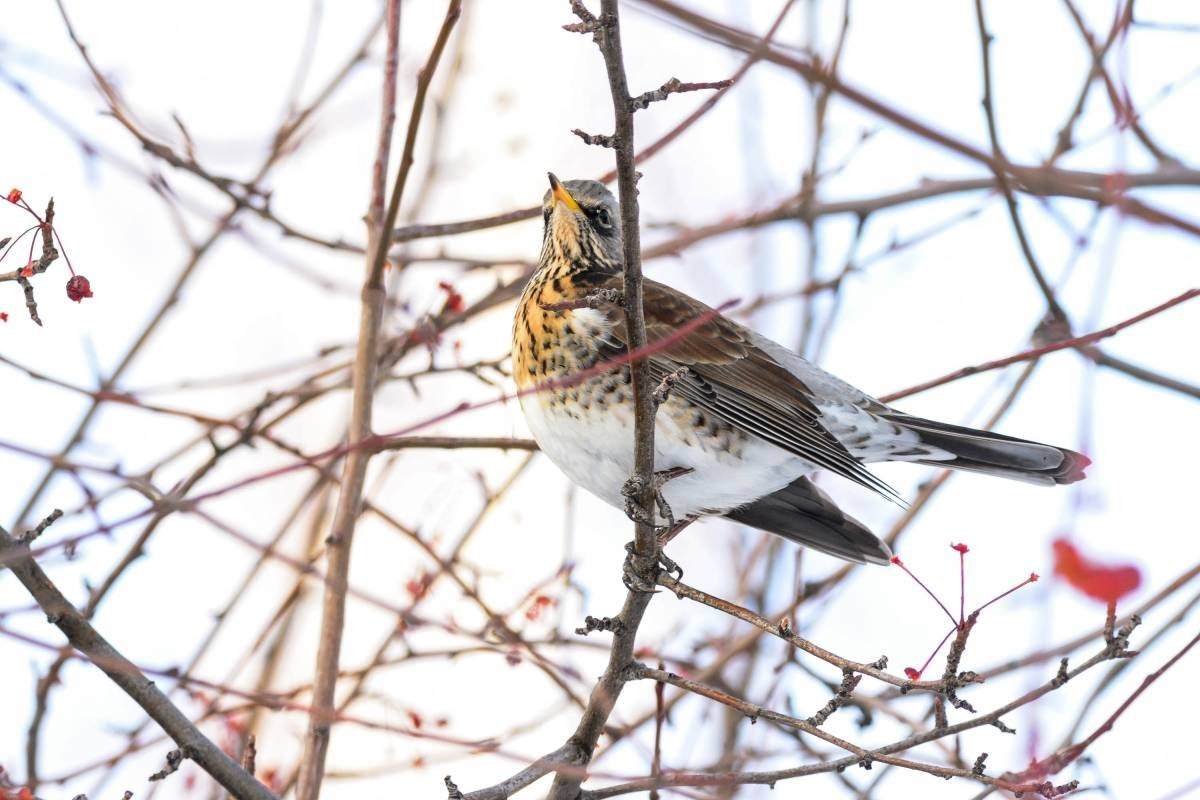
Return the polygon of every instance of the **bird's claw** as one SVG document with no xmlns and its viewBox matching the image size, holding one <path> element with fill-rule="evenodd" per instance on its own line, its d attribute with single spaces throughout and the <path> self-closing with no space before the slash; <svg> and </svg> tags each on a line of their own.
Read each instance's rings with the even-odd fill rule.
<svg viewBox="0 0 1200 800">
<path fill-rule="evenodd" d="M 666 575 L 672 576 L 681 581 L 684 573 L 678 563 L 671 559 L 660 549 L 658 551 L 658 565 Z"/>
<path fill-rule="evenodd" d="M 625 500 L 624 509 L 627 516 L 636 523 L 654 526 L 656 534 L 660 535 L 676 527 L 676 523 L 673 512 L 662 492 L 663 486 L 669 481 L 695 471 L 689 467 L 674 467 L 655 472 L 650 482 L 654 492 L 654 504 L 659 516 L 667 521 L 667 525 L 655 526 L 653 516 L 645 510 L 639 502 L 644 490 L 644 481 L 637 475 L 631 476 L 622 487 L 621 493 Z"/>
<path fill-rule="evenodd" d="M 654 508 L 659 516 L 668 523 L 660 526 L 655 525 L 655 515 L 644 508 L 640 501 L 646 487 L 644 481 L 637 475 L 632 476 L 620 490 L 625 500 L 625 511 L 627 516 L 636 523 L 651 526 L 657 538 L 669 540 L 673 534 L 687 525 L 691 520 L 677 523 L 672 510 L 662 493 L 662 487 L 671 480 L 694 471 L 689 467 L 675 467 L 655 472 L 650 480 L 654 495 Z M 629 591 L 656 592 L 656 578 L 663 573 L 682 579 L 683 571 L 679 565 L 662 552 L 661 546 L 656 546 L 656 554 L 653 565 L 645 563 L 648 559 L 638 555 L 634 548 L 634 542 L 626 544 L 627 555 L 623 567 L 623 583 Z"/>
<path fill-rule="evenodd" d="M 639 501 L 642 492 L 643 482 L 639 476 L 634 475 L 629 478 L 621 489 L 621 493 L 624 498 L 624 510 L 627 517 L 632 521 L 638 524 L 653 525 L 652 515 L 643 508 Z"/>
<path fill-rule="evenodd" d="M 656 592 L 657 579 L 660 574 L 674 575 L 677 581 L 682 579 L 683 571 L 679 565 L 658 549 L 652 565 L 644 563 L 649 560 L 640 556 L 636 553 L 634 541 L 625 544 L 627 555 L 623 565 L 623 583 L 628 590 L 646 593 Z"/>
<path fill-rule="evenodd" d="M 625 547 L 625 552 L 630 554 L 625 556 L 625 562 L 620 569 L 620 581 L 631 591 L 639 591 L 643 594 L 655 594 L 657 584 L 652 579 L 645 576 L 638 570 L 634 560 L 640 558 L 634 551 L 634 542 L 629 542 Z M 654 574 L 658 573 L 658 567 L 654 566 Z"/>
</svg>

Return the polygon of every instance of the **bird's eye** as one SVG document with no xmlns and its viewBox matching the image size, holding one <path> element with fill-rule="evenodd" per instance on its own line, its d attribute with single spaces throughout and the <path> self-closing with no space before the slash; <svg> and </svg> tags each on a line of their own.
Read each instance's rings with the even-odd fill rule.
<svg viewBox="0 0 1200 800">
<path fill-rule="evenodd" d="M 606 228 L 611 227 L 612 222 L 609 211 L 605 208 L 601 207 L 595 213 L 595 221 L 601 226 Z"/>
</svg>

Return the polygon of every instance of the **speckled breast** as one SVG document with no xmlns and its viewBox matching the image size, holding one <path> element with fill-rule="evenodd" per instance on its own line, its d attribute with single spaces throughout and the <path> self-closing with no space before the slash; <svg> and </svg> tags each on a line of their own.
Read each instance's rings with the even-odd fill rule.
<svg viewBox="0 0 1200 800">
<path fill-rule="evenodd" d="M 526 289 L 515 316 L 512 348 L 515 383 L 524 392 L 538 384 L 547 384 L 541 392 L 521 398 L 524 408 L 532 402 L 554 412 L 554 418 L 577 420 L 613 413 L 624 418 L 631 414 L 633 397 L 629 367 L 624 365 L 578 380 L 578 375 L 624 353 L 624 346 L 610 335 L 612 322 L 605 312 L 588 308 L 553 310 L 545 308 L 581 296 L 569 278 L 534 277 Z M 677 391 L 658 410 L 656 430 L 660 448 L 670 444 L 738 457 L 748 438 L 725 420 L 692 404 Z"/>
</svg>

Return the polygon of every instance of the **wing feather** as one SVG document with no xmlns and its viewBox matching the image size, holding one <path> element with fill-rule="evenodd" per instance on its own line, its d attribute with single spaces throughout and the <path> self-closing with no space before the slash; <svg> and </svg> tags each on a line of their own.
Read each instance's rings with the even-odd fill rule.
<svg viewBox="0 0 1200 800">
<path fill-rule="evenodd" d="M 690 373 L 675 385 L 672 391 L 732 426 L 893 500 L 900 500 L 896 492 L 862 465 L 823 424 L 814 400 L 817 396 L 794 374 L 756 344 L 757 336 L 742 326 L 716 313 L 709 307 L 656 281 L 644 280 L 644 311 L 649 344 L 666 338 L 699 315 L 714 314 L 686 336 L 663 347 L 650 356 L 651 374 L 658 380 L 685 365 Z M 621 312 L 615 308 L 608 309 L 612 325 L 610 346 L 615 353 L 626 351 L 628 341 Z M 605 281 L 613 288 L 620 288 L 620 276 L 609 276 Z"/>
</svg>

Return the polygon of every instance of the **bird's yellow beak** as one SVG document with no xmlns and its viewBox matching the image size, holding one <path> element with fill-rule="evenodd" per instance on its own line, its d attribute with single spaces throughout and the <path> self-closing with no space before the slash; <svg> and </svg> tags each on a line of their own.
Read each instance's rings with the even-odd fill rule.
<svg viewBox="0 0 1200 800">
<path fill-rule="evenodd" d="M 553 196 L 557 202 L 563 204 L 570 210 L 574 212 L 579 212 L 581 208 L 572 196 L 553 173 L 547 173 L 552 191 Z"/>
</svg>

